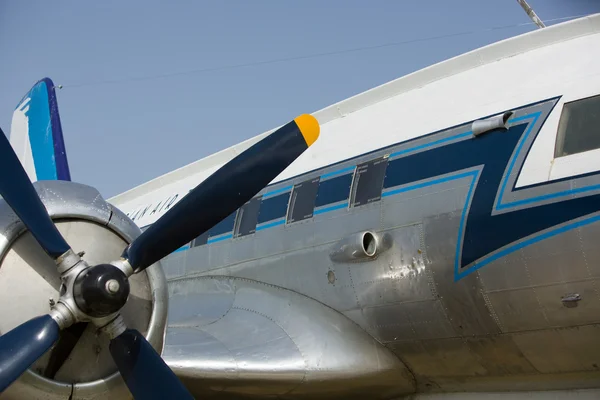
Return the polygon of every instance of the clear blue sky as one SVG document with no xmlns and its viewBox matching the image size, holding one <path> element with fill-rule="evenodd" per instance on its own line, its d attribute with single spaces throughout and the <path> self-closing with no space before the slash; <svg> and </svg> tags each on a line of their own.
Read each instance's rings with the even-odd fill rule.
<svg viewBox="0 0 600 400">
<path fill-rule="evenodd" d="M 20 98 L 38 79 L 47 76 L 65 87 L 57 95 L 73 180 L 97 187 L 106 198 L 114 195 L 290 120 L 300 113 L 311 112 L 431 64 L 496 41 L 535 29 L 533 25 L 483 31 L 487 28 L 531 22 L 515 0 L 313 0 L 291 1 L 272 0 L 198 1 L 93 1 L 0 1 L 0 124 L 8 135 L 12 112 Z M 529 0 L 542 20 L 600 12 L 599 0 Z M 218 68 L 402 42 L 414 42 L 359 51 L 235 68 Z M 215 70 L 144 80 L 127 79 L 211 68 Z M 478 32 L 431 40 L 413 41 L 463 32 Z"/>
</svg>

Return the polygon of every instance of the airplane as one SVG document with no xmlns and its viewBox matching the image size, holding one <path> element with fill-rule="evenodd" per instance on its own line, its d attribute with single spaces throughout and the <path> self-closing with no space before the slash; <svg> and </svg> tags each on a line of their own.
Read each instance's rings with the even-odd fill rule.
<svg viewBox="0 0 600 400">
<path fill-rule="evenodd" d="M 71 181 L 53 81 L 42 79 L 19 103 L 13 117 L 10 140 L 0 140 L 0 166 L 5 176 L 0 182 L 0 305 L 0 399 L 242 398 L 289 399 L 590 399 L 600 397 L 600 146 L 600 56 L 600 13 L 510 38 L 435 64 L 293 121 L 105 200 L 95 188 Z"/>
</svg>

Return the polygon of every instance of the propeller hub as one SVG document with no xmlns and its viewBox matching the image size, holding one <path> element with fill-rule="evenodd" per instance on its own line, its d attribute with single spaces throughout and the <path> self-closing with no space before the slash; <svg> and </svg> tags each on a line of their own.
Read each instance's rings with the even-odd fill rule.
<svg viewBox="0 0 600 400">
<path fill-rule="evenodd" d="M 126 275 L 118 268 L 110 264 L 101 264 L 86 269 L 79 274 L 75 280 L 73 290 L 75 302 L 80 309 L 89 316 L 97 318 L 107 316 L 120 310 L 125 304 L 130 292 L 130 286 Z"/>
<path fill-rule="evenodd" d="M 108 293 L 112 294 L 116 294 L 118 293 L 120 289 L 120 285 L 118 281 L 114 279 L 111 279 L 107 281 L 105 287 Z"/>
</svg>

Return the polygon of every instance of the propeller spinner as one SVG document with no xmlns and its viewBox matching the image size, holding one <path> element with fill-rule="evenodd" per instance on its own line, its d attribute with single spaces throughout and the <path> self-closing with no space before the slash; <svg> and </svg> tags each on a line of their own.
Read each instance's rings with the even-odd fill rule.
<svg viewBox="0 0 600 400">
<path fill-rule="evenodd" d="M 59 299 L 49 314 L 34 318 L 18 326 L 0 337 L 0 393 L 4 390 L 57 342 L 60 331 L 81 323 L 92 322 L 110 337 L 110 353 L 130 391 L 136 399 L 172 398 L 183 399 L 192 397 L 185 387 L 143 336 L 136 329 L 127 329 L 120 313 L 129 296 L 129 276 L 142 271 L 208 230 L 239 208 L 269 183 L 317 140 L 320 129 L 315 117 L 304 114 L 285 125 L 234 158 L 196 187 L 125 249 L 121 258 L 110 263 L 91 266 L 71 249 L 52 221 L 6 137 L 0 129 L 0 170 L 6 174 L 0 181 L 0 194 L 50 257 L 55 261 L 62 282 Z"/>
</svg>

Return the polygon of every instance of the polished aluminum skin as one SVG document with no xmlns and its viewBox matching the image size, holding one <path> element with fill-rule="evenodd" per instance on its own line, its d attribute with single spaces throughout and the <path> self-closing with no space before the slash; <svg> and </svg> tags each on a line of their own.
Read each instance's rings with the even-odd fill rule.
<svg viewBox="0 0 600 400">
<path fill-rule="evenodd" d="M 304 398 L 383 399 L 439 392 L 481 392 L 595 388 L 600 387 L 600 296 L 597 289 L 600 272 L 599 224 L 589 224 L 531 243 L 457 279 L 454 266 L 461 215 L 470 189 L 468 177 L 426 186 L 356 208 L 336 210 L 296 224 L 264 230 L 251 235 L 195 247 L 169 256 L 163 263 L 169 286 L 170 306 L 164 357 L 198 396 L 299 399 Z M 519 200 L 598 182 L 598 174 L 505 193 L 505 201 L 516 201 L 515 209 L 527 208 Z M 555 103 L 555 99 L 512 112 L 515 121 L 537 113 L 541 116 L 530 124 L 532 132 L 538 131 Z M 373 235 L 376 243 L 389 243 L 370 255 L 363 246 L 365 234 Z M 417 144 L 469 131 L 472 124 L 451 129 Z M 503 114 L 491 121 L 491 130 L 506 123 Z M 518 174 L 507 176 L 507 187 L 511 187 Z M 524 153 L 516 156 L 516 166 L 524 161 Z M 534 139 L 533 133 L 524 142 L 525 149 Z"/>
<path fill-rule="evenodd" d="M 394 355 L 350 320 L 334 310 L 310 298 L 280 287 L 242 278 L 209 276 L 173 281 L 170 287 L 170 327 L 163 355 L 169 364 L 197 395 L 208 383 L 218 391 L 278 396 L 306 396 L 329 393 L 366 397 L 372 393 L 387 392 L 391 394 L 412 390 L 414 384 L 410 373 Z M 394 388 L 389 387 L 390 380 L 395 382 Z M 196 306 L 189 307 L 190 301 Z"/>
<path fill-rule="evenodd" d="M 57 223 L 57 228 L 77 253 L 84 250 L 83 259 L 92 265 L 117 259 L 127 244 L 141 233 L 138 227 L 121 212 L 103 200 L 96 190 L 85 185 L 61 181 L 42 181 L 33 183 L 49 214 Z M 0 200 L 0 295 L 2 310 L 0 321 L 0 333 L 5 332 L 34 316 L 47 313 L 58 298 L 58 274 L 55 263 L 48 257 L 14 214 L 7 204 Z M 97 329 L 93 324 L 89 325 L 76 346 L 53 380 L 42 377 L 41 373 L 48 361 L 49 352 L 37 361 L 23 376 L 0 395 L 1 399 L 107 399 L 130 398 L 130 393 L 119 375 L 108 351 L 108 336 L 97 333 Z M 165 277 L 158 263 L 143 273 L 130 277 L 131 293 L 122 313 L 127 325 L 137 329 L 144 334 L 155 349 L 160 352 L 163 345 L 167 306 L 167 290 Z"/>
<path fill-rule="evenodd" d="M 470 191 L 469 178 L 459 178 L 389 196 L 360 207 L 339 209 L 290 225 L 282 225 L 242 237 L 194 247 L 172 254 L 163 261 L 165 276 L 157 264 L 131 280 L 132 295 L 122 312 L 128 326 L 140 329 L 198 398 L 360 399 L 429 398 L 458 398 L 447 392 L 487 392 L 484 398 L 508 398 L 496 391 L 562 390 L 558 398 L 594 398 L 599 391 L 564 392 L 573 389 L 600 387 L 600 295 L 597 288 L 600 271 L 599 225 L 592 223 L 551 236 L 499 257 L 484 267 L 457 278 L 455 264 L 462 212 Z M 59 229 L 76 252 L 85 249 L 84 259 L 91 264 L 114 260 L 140 231 L 123 213 L 105 202 L 93 188 L 68 182 L 51 181 L 34 184 Z M 0 295 L 3 303 L 0 334 L 35 315 L 44 314 L 57 298 L 55 267 L 5 203 L 0 202 Z M 53 382 L 39 375 L 48 358 L 43 357 L 2 395 L 1 399 L 124 399 L 130 396 L 107 352 L 108 340 L 90 327 Z M 597 174 L 504 193 L 506 201 L 515 201 L 517 210 L 528 206 L 518 202 L 550 192 L 599 185 Z M 511 127 L 502 114 L 476 124 L 466 124 L 418 141 L 419 145 L 467 132 L 485 135 L 486 129 Z M 532 133 L 540 129 L 556 98 L 510 112 L 513 121 L 539 112 L 540 118 L 530 122 Z M 390 153 L 388 149 L 349 161 L 358 164 Z M 518 174 L 505 177 L 511 188 Z M 525 154 L 515 156 L 515 165 L 523 162 Z M 525 148 L 534 140 L 534 134 L 523 141 Z M 589 195 L 573 191 L 571 198 Z M 493 216 L 507 211 L 493 209 Z"/>
</svg>

